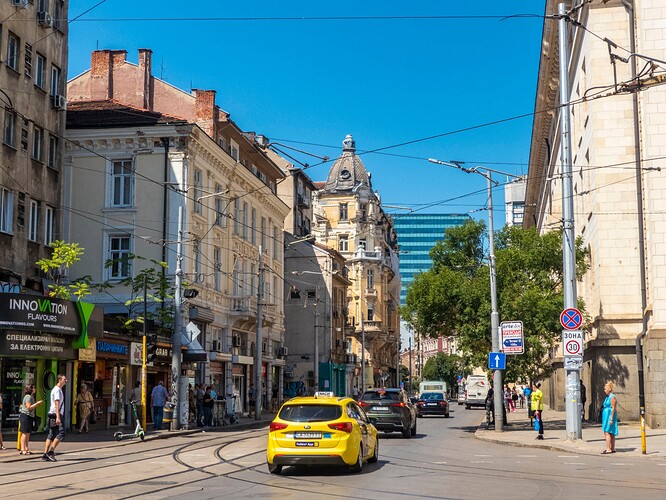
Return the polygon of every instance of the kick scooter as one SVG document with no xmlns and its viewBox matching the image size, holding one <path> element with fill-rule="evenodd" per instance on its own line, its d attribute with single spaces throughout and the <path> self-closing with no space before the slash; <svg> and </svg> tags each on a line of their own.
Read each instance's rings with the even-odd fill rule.
<svg viewBox="0 0 666 500">
<path fill-rule="evenodd" d="M 145 438 L 145 434 L 144 430 L 141 426 L 140 420 L 138 417 L 136 407 L 136 401 L 130 401 L 129 403 L 132 408 L 133 417 L 136 421 L 136 427 L 133 433 L 128 433 L 116 432 L 114 435 L 115 440 L 120 441 L 124 439 L 130 439 L 138 437 L 143 441 Z"/>
</svg>

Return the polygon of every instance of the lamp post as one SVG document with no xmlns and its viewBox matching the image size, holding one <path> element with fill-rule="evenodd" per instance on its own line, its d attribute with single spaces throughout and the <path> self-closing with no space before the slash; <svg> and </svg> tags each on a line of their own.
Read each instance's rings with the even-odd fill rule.
<svg viewBox="0 0 666 500">
<path fill-rule="evenodd" d="M 480 175 L 487 179 L 488 203 L 488 214 L 489 256 L 490 278 L 491 308 L 491 339 L 493 352 L 499 352 L 500 348 L 499 317 L 497 307 L 496 274 L 494 246 L 493 208 L 492 201 L 492 189 L 493 185 L 492 174 L 493 170 L 485 168 L 476 167 L 472 169 L 466 168 L 461 166 L 461 162 L 446 162 L 430 158 L 430 162 L 459 169 L 466 173 L 474 173 Z M 495 428 L 495 432 L 502 432 L 504 422 L 502 388 L 502 375 L 501 370 L 493 370 L 494 400 Z"/>
</svg>

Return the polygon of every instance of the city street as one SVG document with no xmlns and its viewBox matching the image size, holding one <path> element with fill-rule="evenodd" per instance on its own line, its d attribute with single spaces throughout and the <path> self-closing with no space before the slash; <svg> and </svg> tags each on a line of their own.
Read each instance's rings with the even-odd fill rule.
<svg viewBox="0 0 666 500">
<path fill-rule="evenodd" d="M 620 498 L 664 498 L 666 491 L 663 475 L 666 470 L 666 461 L 622 456 L 594 456 L 493 444 L 474 439 L 474 433 L 483 414 L 482 410 L 466 410 L 454 404 L 450 419 L 435 417 L 418 419 L 418 436 L 407 441 L 396 434 L 381 437 L 379 463 L 365 466 L 360 474 L 326 468 L 286 468 L 280 476 L 269 475 L 265 462 L 265 429 L 218 433 L 208 432 L 140 443 L 60 454 L 58 463 L 43 463 L 39 455 L 4 463 L 0 475 L 3 486 L 0 497 L 61 498 L 93 495 L 97 498 L 159 498 L 180 497 L 190 494 L 200 498 L 251 498 L 273 496 L 288 498 L 357 498 L 380 499 L 403 497 L 418 498 L 537 498 L 542 499 L 595 497 Z M 38 450 L 38 440 L 32 448 Z"/>
</svg>

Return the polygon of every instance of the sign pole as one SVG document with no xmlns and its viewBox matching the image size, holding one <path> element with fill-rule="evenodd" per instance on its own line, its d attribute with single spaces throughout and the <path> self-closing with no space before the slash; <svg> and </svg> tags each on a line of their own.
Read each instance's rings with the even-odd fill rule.
<svg viewBox="0 0 666 500">
<path fill-rule="evenodd" d="M 145 432 L 147 421 L 147 393 L 146 395 L 147 387 L 147 311 L 147 278 L 144 274 L 143 286 L 144 288 L 144 298 L 143 296 L 144 303 L 142 349 L 141 389 L 141 413 L 142 427 Z"/>
</svg>

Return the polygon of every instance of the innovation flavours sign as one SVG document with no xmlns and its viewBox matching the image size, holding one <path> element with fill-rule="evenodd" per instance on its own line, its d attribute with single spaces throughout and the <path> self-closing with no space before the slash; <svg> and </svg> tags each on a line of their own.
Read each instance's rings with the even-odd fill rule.
<svg viewBox="0 0 666 500">
<path fill-rule="evenodd" d="M 10 294 L 0 294 L 0 328 L 5 329 L 38 331 L 69 335 L 79 335 L 81 331 L 80 313 L 75 302 L 41 296 L 24 294 Z"/>
</svg>

